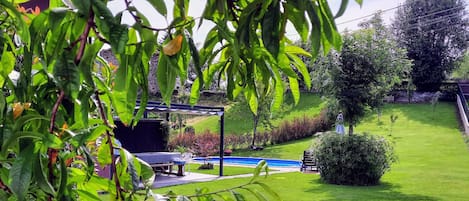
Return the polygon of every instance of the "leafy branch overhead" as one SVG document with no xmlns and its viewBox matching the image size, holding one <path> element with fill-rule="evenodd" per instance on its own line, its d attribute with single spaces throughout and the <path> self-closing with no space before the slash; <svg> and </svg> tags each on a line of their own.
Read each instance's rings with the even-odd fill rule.
<svg viewBox="0 0 469 201">
<path fill-rule="evenodd" d="M 191 103 L 196 104 L 201 89 L 208 86 L 215 78 L 227 82 L 227 96 L 232 99 L 240 94 L 244 95 L 252 111 L 256 114 L 259 103 L 267 94 L 274 94 L 272 109 L 278 108 L 283 100 L 284 91 L 289 88 L 297 103 L 299 98 L 299 80 L 304 80 L 306 86 L 311 87 L 309 72 L 299 56 L 317 57 L 321 48 L 327 53 L 331 48 L 340 49 L 342 42 L 333 19 L 343 14 L 349 1 L 343 0 L 337 15 L 333 15 L 326 0 L 225 0 L 208 0 L 198 25 L 211 21 L 214 25 L 206 37 L 202 47 L 198 49 L 193 39 L 192 31 L 197 24 L 196 17 L 188 15 L 189 0 L 175 0 L 171 20 L 167 28 L 154 28 L 145 14 L 134 5 L 137 1 L 125 0 L 111 2 L 120 2 L 125 8 L 115 13 L 111 12 L 107 0 L 49 0 L 49 9 L 26 9 L 21 7 L 25 1 L 0 0 L 0 57 L 1 61 L 0 81 L 3 91 L 0 95 L 0 164 L 0 200 L 30 200 L 38 198 L 49 200 L 100 200 L 98 192 L 107 191 L 114 200 L 138 200 L 138 185 L 141 181 L 145 188 L 144 196 L 150 197 L 154 174 L 152 168 L 145 162 L 140 160 L 116 143 L 113 131 L 115 117 L 128 126 L 135 125 L 143 115 L 148 98 L 148 76 L 157 77 L 164 102 L 170 103 L 177 78 L 182 81 L 187 80 L 190 62 L 194 64 L 197 80 L 192 86 Z M 312 40 L 311 53 L 292 44 L 285 34 L 287 22 L 291 22 L 303 41 Z M 169 19 L 168 4 L 163 0 L 146 0 L 158 13 Z M 112 180 L 96 176 L 94 164 L 102 166 L 109 165 L 113 173 Z M 109 63 L 98 54 L 105 47 L 110 47 L 119 64 Z M 160 51 L 157 73 L 149 76 L 150 58 Z M 122 23 L 125 16 L 130 16 L 136 21 L 130 25 Z M 267 191 L 269 187 L 253 180 L 251 183 Z M 141 105 L 139 110 L 135 111 L 136 102 L 139 98 Z M 236 200 L 244 197 L 233 191 Z M 114 154 L 117 150 L 120 154 L 118 159 Z M 252 192 L 261 199 L 263 195 Z"/>
</svg>

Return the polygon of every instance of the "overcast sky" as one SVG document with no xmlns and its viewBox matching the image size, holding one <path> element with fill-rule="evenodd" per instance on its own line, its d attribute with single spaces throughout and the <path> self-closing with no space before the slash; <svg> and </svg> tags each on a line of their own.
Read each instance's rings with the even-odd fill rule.
<svg viewBox="0 0 469 201">
<path fill-rule="evenodd" d="M 366 17 L 380 10 L 383 11 L 383 17 L 386 24 L 390 24 L 393 17 L 397 9 L 395 8 L 397 7 L 405 2 L 405 0 L 363 0 L 363 5 L 360 7 L 354 0 L 350 1 L 347 9 L 343 16 L 335 20 L 336 21 L 339 31 L 346 29 L 353 30 L 357 29 L 357 24 L 371 17 Z M 167 27 L 171 21 L 170 17 L 166 21 L 162 16 L 157 13 L 147 1 L 135 0 L 136 7 L 146 15 L 152 24 L 152 26 L 160 28 Z M 189 15 L 195 17 L 195 18 L 200 17 L 205 5 L 206 0 L 190 0 Z M 194 39 L 197 43 L 201 43 L 212 26 L 209 22 L 204 22 L 203 26 L 200 29 L 194 30 Z M 118 12 L 124 9 L 123 1 L 110 1 L 110 6 L 114 12 Z M 334 13 L 338 10 L 341 0 L 328 0 L 330 6 Z M 295 33 L 291 25 L 287 30 L 286 36 L 292 39 L 298 39 L 296 32 Z M 171 16 L 173 4 L 173 0 L 164 0 L 167 2 L 168 12 L 168 16 Z M 128 24 L 133 23 L 130 17 L 124 17 Z M 465 0 L 467 5 L 469 0 Z"/>
</svg>

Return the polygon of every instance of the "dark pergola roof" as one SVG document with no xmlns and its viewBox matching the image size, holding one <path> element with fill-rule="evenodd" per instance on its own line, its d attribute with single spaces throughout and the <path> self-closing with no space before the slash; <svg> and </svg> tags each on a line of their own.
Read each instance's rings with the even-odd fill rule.
<svg viewBox="0 0 469 201">
<path fill-rule="evenodd" d="M 215 115 L 220 116 L 224 115 L 224 108 L 222 107 L 205 106 L 195 105 L 193 106 L 185 104 L 179 104 L 171 103 L 169 107 L 165 104 L 160 102 L 154 101 L 148 101 L 146 108 L 146 111 L 148 111 L 166 113 L 172 113 L 170 112 L 187 114 L 206 115 Z M 140 108 L 140 102 L 137 102 L 137 106 L 136 110 Z"/>
<path fill-rule="evenodd" d="M 147 117 L 148 112 L 171 113 L 189 114 L 202 115 L 216 115 L 220 117 L 220 145 L 219 149 L 220 169 L 219 176 L 223 176 L 223 168 L 224 134 L 224 107 L 205 106 L 195 105 L 193 106 L 185 104 L 179 104 L 171 103 L 169 106 L 163 103 L 155 101 L 148 101 L 145 108 L 145 112 L 144 116 Z M 140 101 L 137 101 L 136 110 L 140 109 Z"/>
</svg>

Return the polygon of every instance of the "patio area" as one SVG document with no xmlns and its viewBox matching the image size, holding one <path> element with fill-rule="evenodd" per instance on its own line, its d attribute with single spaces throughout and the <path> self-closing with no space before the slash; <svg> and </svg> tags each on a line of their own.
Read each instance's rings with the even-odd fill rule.
<svg viewBox="0 0 469 201">
<path fill-rule="evenodd" d="M 165 187 L 170 186 L 190 183 L 199 182 L 212 181 L 217 180 L 237 178 L 246 177 L 251 177 L 253 174 L 246 174 L 230 176 L 218 176 L 214 175 L 197 173 L 193 172 L 186 172 L 184 176 L 177 176 L 173 174 L 163 174 L 157 175 L 154 182 L 152 187 L 155 188 Z M 297 172 L 300 170 L 297 168 L 273 168 L 274 171 L 269 172 L 269 174 L 274 174 L 290 172 Z M 261 173 L 262 175 L 265 173 Z"/>
</svg>

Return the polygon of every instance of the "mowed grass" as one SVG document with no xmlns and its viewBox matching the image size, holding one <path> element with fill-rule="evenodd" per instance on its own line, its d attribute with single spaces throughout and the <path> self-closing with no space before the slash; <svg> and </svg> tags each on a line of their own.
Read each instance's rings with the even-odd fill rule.
<svg viewBox="0 0 469 201">
<path fill-rule="evenodd" d="M 252 157 L 276 158 L 283 159 L 287 159 L 300 160 L 303 154 L 302 150 L 308 149 L 311 145 L 313 138 L 307 138 L 303 139 L 276 145 L 263 147 L 265 148 L 261 151 L 253 151 L 248 149 L 238 150 L 233 151 L 233 155 L 239 156 Z"/>
<path fill-rule="evenodd" d="M 296 117 L 302 117 L 303 115 L 314 116 L 319 114 L 321 110 L 325 105 L 325 103 L 317 94 L 307 93 L 302 93 L 299 103 L 295 106 L 291 97 L 287 97 L 279 112 L 273 114 L 272 122 L 274 126 L 278 126 L 282 121 L 294 119 Z M 252 115 L 247 104 L 233 104 L 226 108 L 225 119 L 225 134 L 243 134 L 252 132 L 253 124 Z M 219 132 L 219 116 L 210 116 L 197 121 L 192 125 L 195 129 L 197 133 L 201 133 L 207 130 L 214 132 Z M 266 130 L 260 125 L 258 128 L 259 131 Z"/>
<path fill-rule="evenodd" d="M 230 166 L 224 165 L 223 168 L 223 175 L 226 176 L 240 175 L 244 174 L 248 174 L 253 173 L 254 169 L 253 167 L 246 167 L 234 166 Z M 188 175 L 191 172 L 206 174 L 215 175 L 219 175 L 219 169 L 220 171 L 219 165 L 214 165 L 214 168 L 209 170 L 210 169 L 203 169 L 199 170 L 198 167 L 202 164 L 198 164 L 192 163 L 194 164 L 190 164 L 190 169 Z"/>
<path fill-rule="evenodd" d="M 291 173 L 274 174 L 265 179 L 259 179 L 274 189 L 286 201 L 307 200 L 469 200 L 469 152 L 460 131 L 454 103 L 439 103 L 433 112 L 431 104 L 398 104 L 386 105 L 382 113 L 381 122 L 379 122 L 376 114 L 370 114 L 356 127 L 355 131 L 360 133 L 365 132 L 385 136 L 394 143 L 395 151 L 399 159 L 397 163 L 393 164 L 391 171 L 386 173 L 381 180 L 381 185 L 366 187 L 329 185 L 321 182 L 319 175 L 311 174 L 304 174 L 299 172 Z M 249 178 L 239 178 L 169 187 L 154 190 L 159 193 L 163 193 L 171 189 L 180 194 L 193 194 L 196 188 L 208 187 L 212 191 L 229 188 L 247 182 Z M 297 154 L 290 154 L 289 159 L 297 159 L 310 140 L 306 139 L 291 143 L 271 147 L 259 152 L 252 152 L 267 157 L 283 156 L 279 152 L 289 152 L 293 149 L 297 149 Z M 389 137 L 391 124 L 389 118 L 391 114 L 399 116 Z M 248 197 L 247 200 L 255 200 L 255 197 Z M 251 196 L 246 191 L 246 195 Z"/>
</svg>

